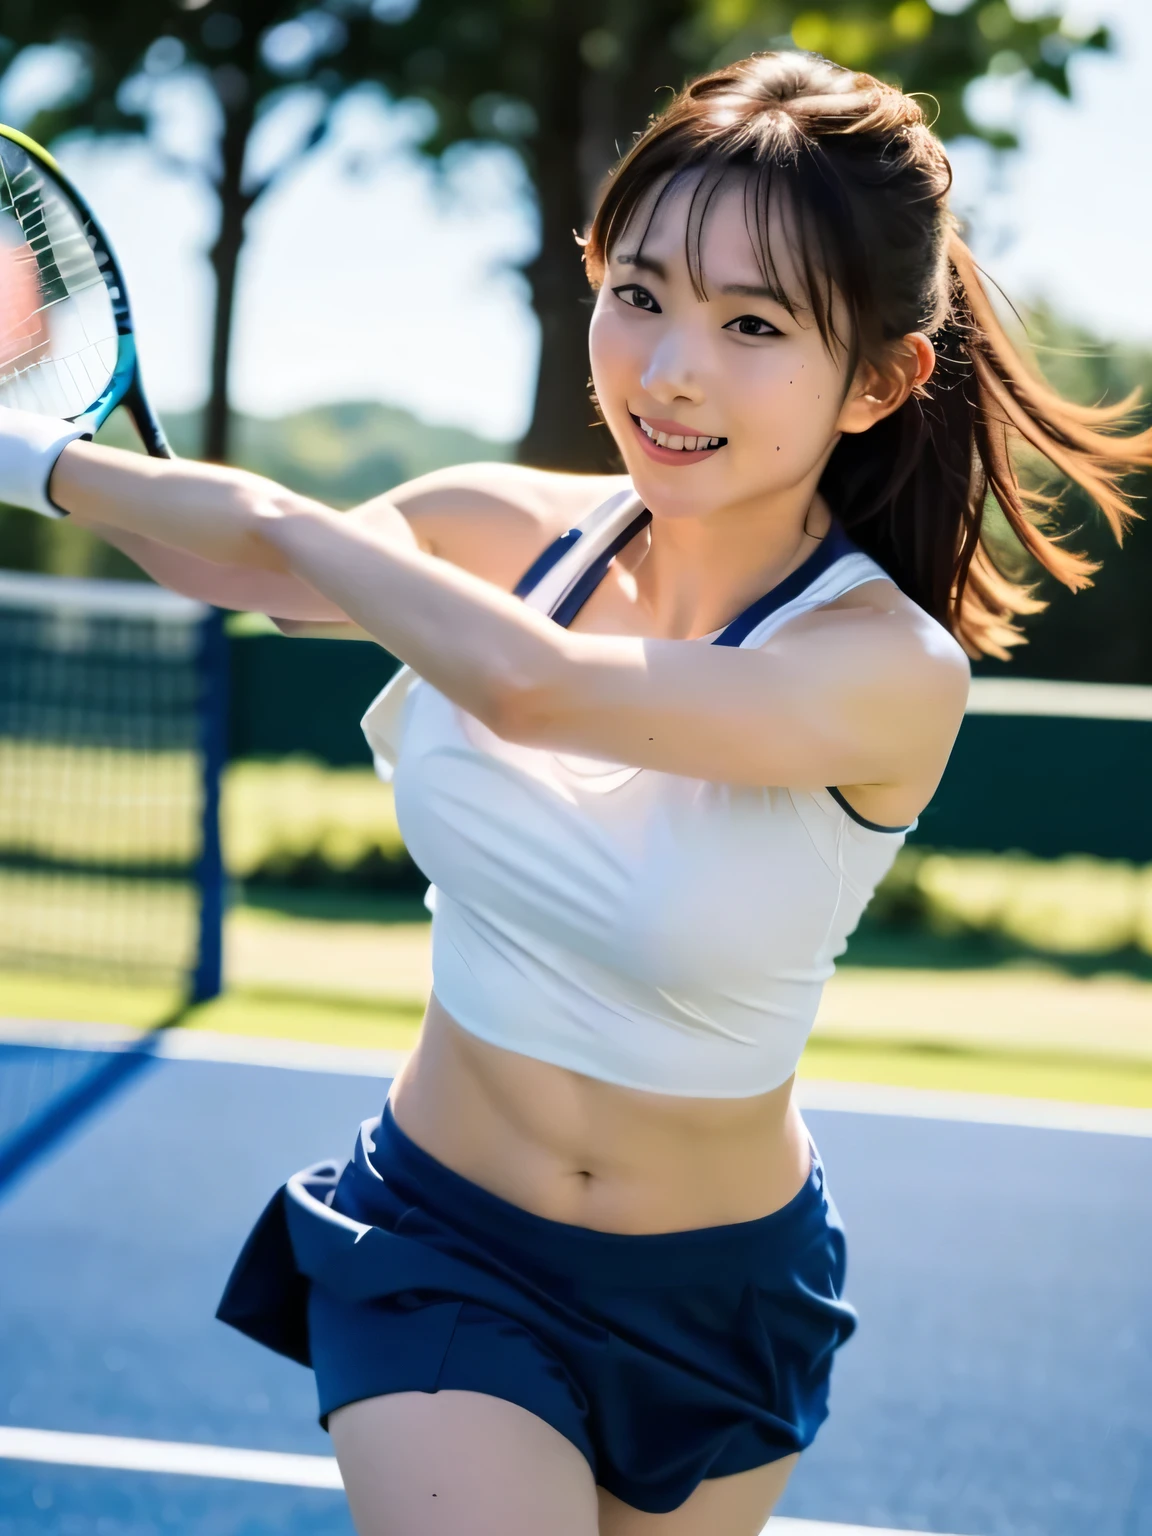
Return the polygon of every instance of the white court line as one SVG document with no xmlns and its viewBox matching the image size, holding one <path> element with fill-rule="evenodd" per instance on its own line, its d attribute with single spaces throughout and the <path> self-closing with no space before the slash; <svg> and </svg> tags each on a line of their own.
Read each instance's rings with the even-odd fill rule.
<svg viewBox="0 0 1152 1536">
<path fill-rule="evenodd" d="M 309 1042 L 222 1034 L 193 1029 L 175 1028 L 160 1036 L 158 1054 L 173 1059 L 280 1067 L 285 1069 L 388 1078 L 395 1077 L 407 1059 L 408 1051 L 336 1046 Z"/>
<path fill-rule="evenodd" d="M 167 1059 L 190 1060 L 384 1078 L 394 1078 L 408 1057 L 408 1051 L 349 1047 L 286 1039 L 225 1034 L 191 1028 L 174 1027 L 155 1036 L 154 1054 Z M 58 1047 L 83 1051 L 117 1051 L 147 1038 L 146 1032 L 115 1025 L 78 1025 L 74 1022 L 0 1017 L 0 1042 Z"/>
<path fill-rule="evenodd" d="M 338 1467 L 334 1457 L 260 1451 L 210 1445 L 59 1432 L 0 1425 L 0 1457 L 12 1460 L 127 1471 L 175 1474 L 303 1487 L 343 1489 Z"/>
<path fill-rule="evenodd" d="M 203 618 L 210 610 L 206 604 L 164 588 L 136 581 L 110 580 L 51 576 L 5 571 L 0 573 L 0 607 L 42 606 L 57 610 L 144 616 L 172 621 L 184 621 Z"/>
<path fill-rule="evenodd" d="M 1142 1138 L 1152 1138 L 1152 1110 L 1076 1102 L 800 1078 L 796 1082 L 796 1099 L 802 1109 L 830 1110 L 883 1116 L 921 1118 L 983 1124 L 1119 1135 Z"/>
<path fill-rule="evenodd" d="M 1152 1138 L 1152 1110 L 1085 1103 L 879 1085 L 800 1077 L 795 1090 L 802 1109 L 820 1110 Z M 367 1049 L 270 1038 L 222 1034 L 198 1029 L 174 1028 L 157 1036 L 156 1053 L 163 1058 L 247 1065 L 389 1079 L 395 1076 L 408 1056 L 404 1051 Z M 0 1017 L 0 1041 L 93 1050 L 119 1049 L 142 1035 L 111 1026 L 79 1027 L 73 1023 Z"/>
<path fill-rule="evenodd" d="M 812 1521 L 780 1516 L 775 1516 L 762 1532 L 760 1536 L 928 1536 L 923 1533 L 881 1528 Z"/>
<path fill-rule="evenodd" d="M 966 713 L 1152 721 L 1152 687 L 1139 685 L 1076 683 L 1018 678 L 973 678 Z"/>
<path fill-rule="evenodd" d="M 310 1488 L 343 1489 L 336 1461 L 332 1457 L 251 1450 L 211 1445 L 126 1438 L 0 1426 L 0 1459 L 121 1471 L 172 1474 Z M 774 1517 L 762 1536 L 925 1536 L 920 1533 Z"/>
</svg>

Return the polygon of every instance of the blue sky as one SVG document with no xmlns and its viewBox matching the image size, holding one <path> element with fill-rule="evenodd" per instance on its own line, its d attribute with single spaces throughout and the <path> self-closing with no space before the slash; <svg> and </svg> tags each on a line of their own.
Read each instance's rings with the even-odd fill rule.
<svg viewBox="0 0 1152 1536">
<path fill-rule="evenodd" d="M 507 265 L 531 253 L 536 240 L 535 218 L 516 162 L 500 151 L 471 155 L 440 180 L 405 149 L 409 121 L 369 99 L 347 103 L 330 146 L 291 173 L 256 207 L 241 274 L 233 379 L 234 402 L 244 410 L 270 416 L 326 400 L 377 399 L 402 404 L 431 421 L 457 423 L 498 438 L 515 439 L 529 422 L 539 340 L 522 278 Z M 1152 75 L 1152 0 L 1104 0 L 1078 9 L 1085 21 L 1098 16 L 1114 27 L 1117 53 L 1078 61 L 1071 105 L 1040 88 L 1021 96 L 1010 84 L 983 93 L 976 105 L 990 116 L 1016 113 L 1024 149 L 1000 164 L 973 143 L 954 146 L 955 205 L 971 221 L 975 249 L 991 273 L 1017 302 L 1043 297 L 1102 336 L 1152 342 L 1152 198 L 1149 180 L 1152 140 L 1147 96 Z M 195 176 L 176 174 L 143 145 L 116 147 L 66 146 L 60 157 L 100 213 L 123 262 L 135 307 L 146 381 L 160 408 L 188 408 L 205 392 L 210 287 L 204 254 L 213 229 L 213 205 Z M 199 122 L 194 102 L 171 102 L 166 139 L 194 146 Z M 380 155 L 381 127 L 392 152 Z"/>
</svg>

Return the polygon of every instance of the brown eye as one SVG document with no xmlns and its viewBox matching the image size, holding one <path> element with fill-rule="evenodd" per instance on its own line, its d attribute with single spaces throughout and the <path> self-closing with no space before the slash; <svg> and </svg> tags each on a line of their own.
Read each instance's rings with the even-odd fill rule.
<svg viewBox="0 0 1152 1536">
<path fill-rule="evenodd" d="M 744 315 L 728 323 L 724 329 L 738 328 L 738 334 L 753 337 L 778 335 L 782 334 L 778 329 L 759 317 L 748 315 Z"/>
<path fill-rule="evenodd" d="M 627 284 L 612 289 L 613 293 L 625 303 L 632 307 L 651 313 L 661 313 L 656 300 L 649 290 L 637 284 Z"/>
</svg>

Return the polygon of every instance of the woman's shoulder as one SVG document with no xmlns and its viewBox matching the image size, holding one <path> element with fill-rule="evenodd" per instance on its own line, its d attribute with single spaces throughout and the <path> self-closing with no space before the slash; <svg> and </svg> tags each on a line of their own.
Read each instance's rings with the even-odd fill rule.
<svg viewBox="0 0 1152 1536">
<path fill-rule="evenodd" d="M 482 461 L 438 469 L 402 484 L 381 498 L 397 508 L 409 523 L 423 549 L 509 590 L 538 555 L 555 539 L 615 493 L 631 485 L 628 475 L 588 475 L 556 472 L 518 464 Z M 373 503 L 366 503 L 357 513 L 370 523 Z"/>
<path fill-rule="evenodd" d="M 815 638 L 832 666 L 839 661 L 867 668 L 879 684 L 889 687 L 909 705 L 920 695 L 929 695 L 948 712 L 963 713 L 971 677 L 970 659 L 953 633 L 900 589 L 892 579 L 878 570 L 876 576 L 795 618 L 782 632 L 792 644 L 810 644 Z"/>
</svg>

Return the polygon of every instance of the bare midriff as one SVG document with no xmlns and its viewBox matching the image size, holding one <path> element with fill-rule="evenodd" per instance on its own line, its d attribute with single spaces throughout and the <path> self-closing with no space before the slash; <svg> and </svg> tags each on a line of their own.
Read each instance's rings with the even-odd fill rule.
<svg viewBox="0 0 1152 1536">
<path fill-rule="evenodd" d="M 607 1232 L 636 1234 L 676 1231 L 754 1220 L 781 1208 L 799 1192 L 811 1171 L 809 1137 L 791 1093 L 792 1078 L 769 1093 L 734 1099 L 681 1097 L 618 1086 L 490 1044 L 459 1026 L 432 994 L 418 1044 L 392 1086 L 389 1098 L 398 1127 L 415 1143 L 447 1167 L 503 1199 L 543 1218 Z"/>
</svg>

